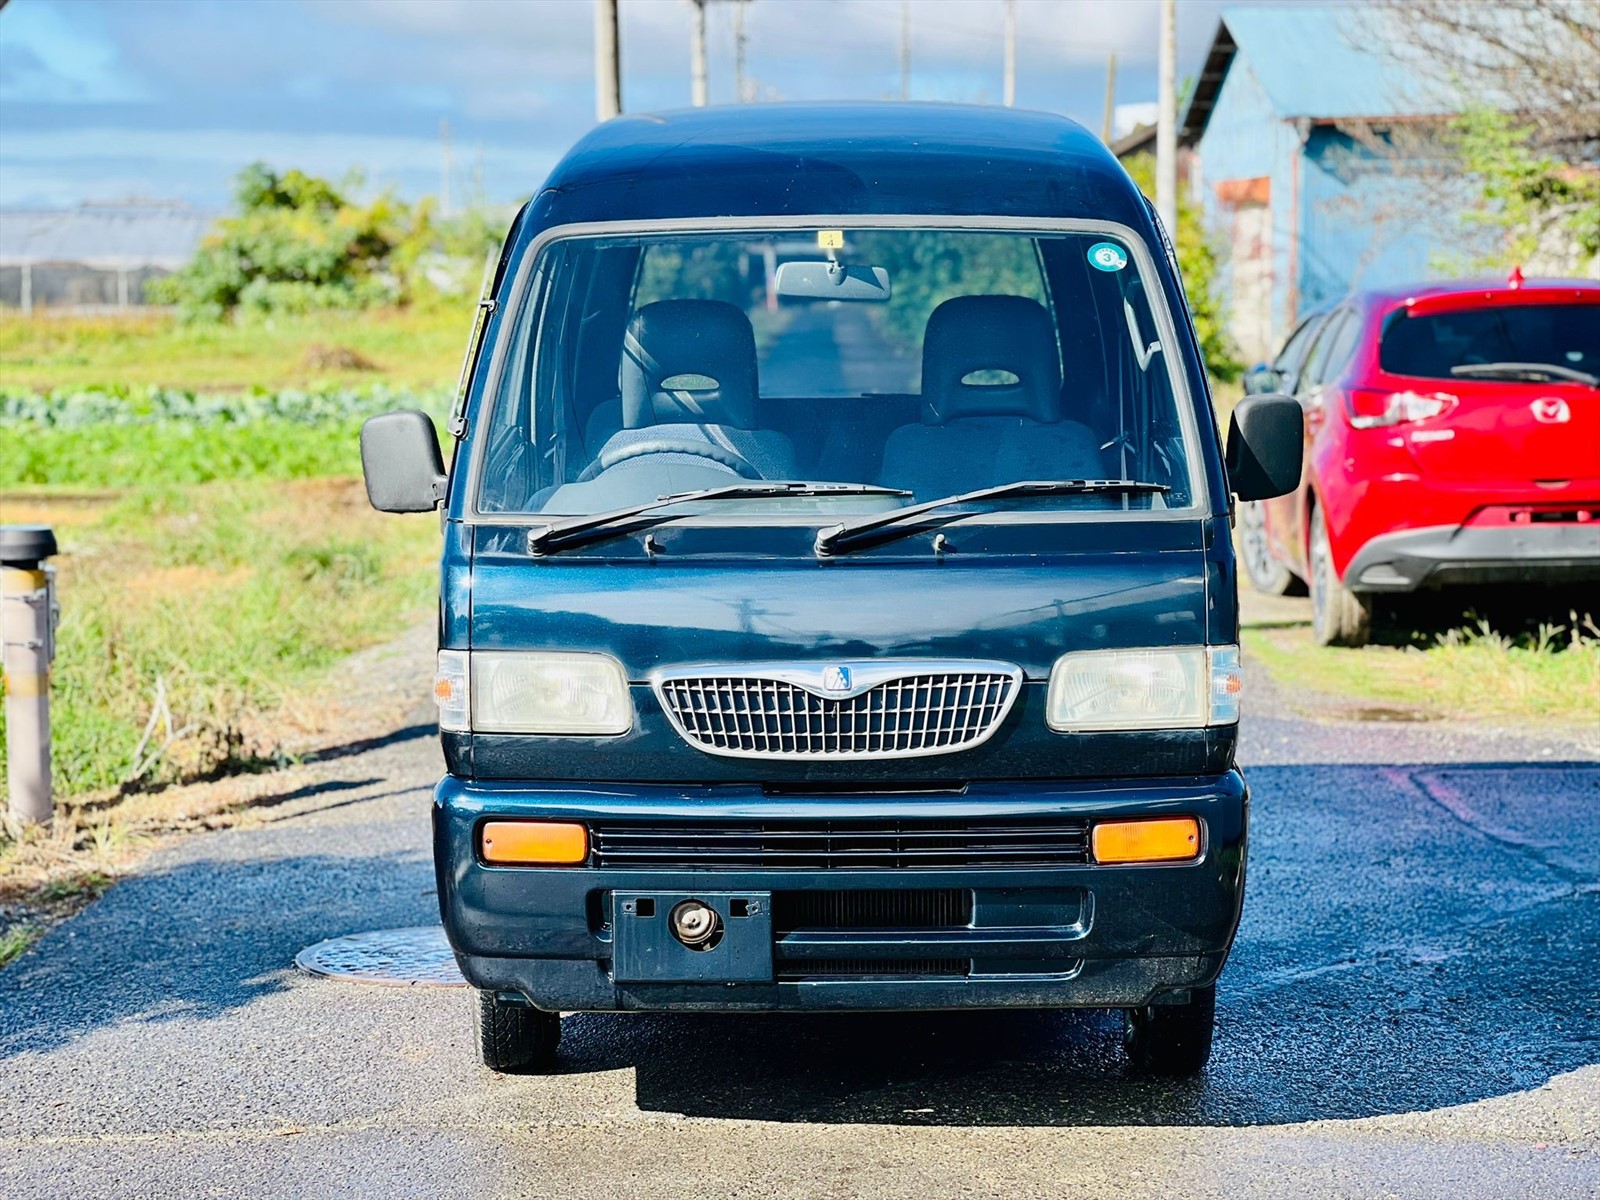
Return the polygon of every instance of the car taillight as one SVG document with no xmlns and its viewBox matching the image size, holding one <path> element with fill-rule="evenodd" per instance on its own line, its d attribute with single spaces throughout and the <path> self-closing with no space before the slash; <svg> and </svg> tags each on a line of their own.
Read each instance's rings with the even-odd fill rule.
<svg viewBox="0 0 1600 1200">
<path fill-rule="evenodd" d="M 1360 429 L 1388 426 L 1440 416 L 1456 405 L 1456 398 L 1442 394 L 1424 395 L 1413 392 L 1390 392 L 1367 389 L 1354 389 L 1348 393 L 1347 405 L 1351 427 Z"/>
</svg>

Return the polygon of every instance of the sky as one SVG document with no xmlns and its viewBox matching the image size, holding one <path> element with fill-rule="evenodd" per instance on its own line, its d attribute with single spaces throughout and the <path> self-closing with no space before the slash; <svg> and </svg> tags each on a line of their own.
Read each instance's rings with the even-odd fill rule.
<svg viewBox="0 0 1600 1200">
<path fill-rule="evenodd" d="M 593 0 L 10 0 L 0 11 L 0 207 L 55 207 L 133 197 L 181 200 L 208 210 L 227 206 L 232 175 L 253 160 L 340 178 L 358 169 L 366 191 L 390 186 L 409 198 L 442 191 L 442 121 L 449 125 L 451 199 L 507 204 L 531 194 L 563 151 L 595 123 Z M 1017 106 L 1060 112 L 1101 129 L 1108 57 L 1118 54 L 1117 98 L 1124 122 L 1155 102 L 1159 0 L 1018 0 Z M 899 94 L 901 0 L 751 0 L 745 7 L 747 70 L 759 99 L 881 99 Z M 1003 0 L 911 0 L 911 98 L 996 103 L 1002 95 Z M 688 105 L 691 14 L 689 0 L 619 0 L 624 111 L 676 109 Z M 708 12 L 711 103 L 734 101 L 734 3 L 712 0 Z M 1181 0 L 1178 8 L 1180 77 L 1199 71 L 1224 0 Z"/>
</svg>

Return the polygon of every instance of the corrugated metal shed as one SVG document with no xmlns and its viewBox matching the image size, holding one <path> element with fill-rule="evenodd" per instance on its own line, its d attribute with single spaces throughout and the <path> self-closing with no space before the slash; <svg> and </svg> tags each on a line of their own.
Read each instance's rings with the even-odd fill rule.
<svg viewBox="0 0 1600 1200">
<path fill-rule="evenodd" d="M 1180 126 L 1181 138 L 1190 145 L 1202 136 L 1223 83 L 1236 56 L 1243 53 L 1278 117 L 1312 119 L 1444 116 L 1451 113 L 1443 98 L 1403 65 L 1405 57 L 1416 49 L 1387 43 L 1383 19 L 1356 7 L 1296 4 L 1282 7 L 1225 8 L 1215 40 Z"/>
<path fill-rule="evenodd" d="M 191 258 L 215 216 L 179 203 L 130 203 L 86 204 L 72 210 L 0 210 L 0 267 L 75 265 L 101 270 L 126 271 L 154 268 L 165 271 L 177 270 Z"/>
</svg>

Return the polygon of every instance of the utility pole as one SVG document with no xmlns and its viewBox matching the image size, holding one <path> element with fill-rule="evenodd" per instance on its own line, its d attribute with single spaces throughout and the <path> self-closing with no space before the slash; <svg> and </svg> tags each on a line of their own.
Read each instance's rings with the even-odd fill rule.
<svg viewBox="0 0 1600 1200">
<path fill-rule="evenodd" d="M 603 122 L 621 114 L 620 80 L 620 57 L 617 0 L 595 0 L 595 63 L 597 120 Z"/>
<path fill-rule="evenodd" d="M 1116 51 L 1112 50 L 1109 56 L 1108 63 L 1102 137 L 1109 144 L 1112 138 L 1114 117 L 1117 62 Z"/>
<path fill-rule="evenodd" d="M 441 153 L 441 177 L 439 214 L 441 218 L 450 217 L 452 204 L 451 191 L 452 153 L 449 121 L 441 118 L 440 125 Z"/>
<path fill-rule="evenodd" d="M 735 83 L 735 98 L 738 103 L 746 103 L 753 99 L 746 78 L 746 57 L 747 41 L 745 27 L 745 16 L 746 0 L 734 0 Z"/>
<path fill-rule="evenodd" d="M 911 27 L 910 0 L 901 0 L 900 63 L 901 76 L 900 97 L 902 101 L 909 100 L 911 63 Z"/>
<path fill-rule="evenodd" d="M 1162 0 L 1159 57 L 1156 187 L 1156 208 L 1169 237 L 1176 247 L 1177 229 L 1177 127 L 1176 84 L 1176 0 Z"/>
<path fill-rule="evenodd" d="M 691 90 L 692 106 L 703 107 L 708 104 L 706 0 L 690 0 L 693 12 L 691 58 Z"/>
<path fill-rule="evenodd" d="M 1003 92 L 1003 102 L 1006 107 L 1013 107 L 1015 103 L 1016 69 L 1016 0 L 1006 0 L 1005 9 L 1004 75 Z"/>
</svg>

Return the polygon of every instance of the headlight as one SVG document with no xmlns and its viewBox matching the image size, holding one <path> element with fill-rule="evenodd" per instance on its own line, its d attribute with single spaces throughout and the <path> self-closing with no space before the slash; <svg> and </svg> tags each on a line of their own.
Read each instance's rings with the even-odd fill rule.
<svg viewBox="0 0 1600 1200">
<path fill-rule="evenodd" d="M 623 668 L 616 660 L 604 654 L 480 651 L 467 655 L 457 651 L 441 651 L 435 693 L 440 705 L 440 728 L 491 733 L 530 733 L 568 735 L 613 735 L 625 733 L 632 727 L 632 705 Z"/>
<path fill-rule="evenodd" d="M 1066 654 L 1053 665 L 1048 688 L 1046 720 L 1052 729 L 1062 732 L 1191 728 L 1237 723 L 1241 682 L 1237 646 L 1093 651 Z"/>
</svg>

